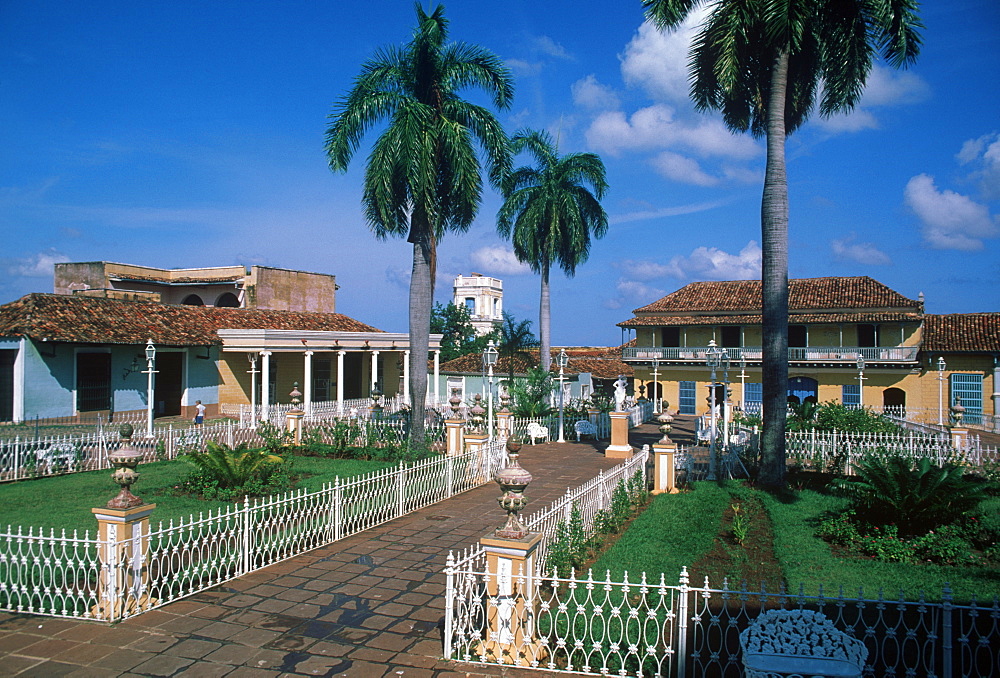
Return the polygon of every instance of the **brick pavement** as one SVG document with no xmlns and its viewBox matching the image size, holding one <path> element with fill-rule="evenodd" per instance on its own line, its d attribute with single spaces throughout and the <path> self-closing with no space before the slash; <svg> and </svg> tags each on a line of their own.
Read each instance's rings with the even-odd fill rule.
<svg viewBox="0 0 1000 678">
<path fill-rule="evenodd" d="M 464 664 L 441 660 L 445 561 L 448 551 L 470 547 L 486 532 L 502 524 L 504 515 L 496 501 L 499 489 L 492 483 L 390 522 L 112 626 L 92 622 L 0 613 L 0 675 L 55 677 L 167 676 L 244 678 L 274 676 L 402 676 L 443 678 L 455 676 L 541 676 L 542 672 Z M 616 464 L 601 453 L 606 443 L 525 445 L 520 460 L 535 478 L 526 493 L 530 501 L 526 514 L 547 506 L 571 487 L 576 487 Z M 650 424 L 633 431 L 632 444 L 643 444 L 656 430 Z"/>
</svg>

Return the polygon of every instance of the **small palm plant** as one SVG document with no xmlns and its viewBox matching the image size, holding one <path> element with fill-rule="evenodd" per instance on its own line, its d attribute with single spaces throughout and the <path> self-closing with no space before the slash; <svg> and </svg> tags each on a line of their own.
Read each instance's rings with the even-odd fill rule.
<svg viewBox="0 0 1000 678">
<path fill-rule="evenodd" d="M 886 458 L 868 457 L 856 463 L 854 478 L 834 480 L 833 488 L 848 498 L 860 519 L 873 525 L 895 524 L 902 535 L 920 535 L 938 526 L 951 523 L 974 509 L 989 496 L 991 484 L 980 480 L 966 477 L 962 467 L 954 465 L 935 466 L 928 457 L 915 460 L 898 455 Z"/>
<path fill-rule="evenodd" d="M 206 441 L 206 451 L 192 451 L 185 458 L 219 488 L 225 490 L 240 489 L 254 479 L 262 480 L 284 460 L 280 457 L 271 453 L 265 449 L 253 449 L 243 442 L 235 448 L 212 441 Z"/>
</svg>

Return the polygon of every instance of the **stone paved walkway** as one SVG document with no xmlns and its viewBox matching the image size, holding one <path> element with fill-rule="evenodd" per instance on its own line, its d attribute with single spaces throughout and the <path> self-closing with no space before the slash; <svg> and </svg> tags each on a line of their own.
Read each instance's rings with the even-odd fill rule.
<svg viewBox="0 0 1000 678">
<path fill-rule="evenodd" d="M 207 591 L 112 626 L 100 623 L 0 613 L 0 676 L 64 676 L 227 676 L 231 678 L 277 676 L 443 677 L 452 676 L 542 676 L 543 672 L 477 666 L 441 660 L 446 553 L 474 545 L 480 536 L 503 523 L 503 513 L 497 504 L 498 487 L 491 483 L 386 524 L 240 578 Z M 520 462 L 535 476 L 526 493 L 531 501 L 525 514 L 543 509 L 571 487 L 576 487 L 616 464 L 602 455 L 604 443 L 525 445 Z M 652 424 L 635 429 L 630 443 L 642 445 L 656 432 Z"/>
</svg>

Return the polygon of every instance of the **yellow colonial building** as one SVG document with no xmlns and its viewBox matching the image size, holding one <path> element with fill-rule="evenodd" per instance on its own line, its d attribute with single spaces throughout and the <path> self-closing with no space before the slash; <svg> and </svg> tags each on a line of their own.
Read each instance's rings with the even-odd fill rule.
<svg viewBox="0 0 1000 678">
<path fill-rule="evenodd" d="M 789 402 L 838 401 L 854 406 L 902 408 L 931 422 L 947 415 L 948 406 L 960 398 L 969 423 L 994 427 L 1000 396 L 1000 313 L 925 315 L 922 299 L 910 299 L 869 277 L 828 277 L 789 280 Z M 726 363 L 717 369 L 717 381 L 730 383 L 730 403 L 751 411 L 760 407 L 761 393 L 761 283 L 753 281 L 694 282 L 634 312 L 634 317 L 618 325 L 635 335 L 622 349 L 622 359 L 634 368 L 637 382 L 646 386 L 646 393 L 664 398 L 684 415 L 705 413 L 711 378 L 706 354 L 711 341 L 725 352 Z M 718 386 L 716 402 L 723 402 L 723 386 Z"/>
</svg>

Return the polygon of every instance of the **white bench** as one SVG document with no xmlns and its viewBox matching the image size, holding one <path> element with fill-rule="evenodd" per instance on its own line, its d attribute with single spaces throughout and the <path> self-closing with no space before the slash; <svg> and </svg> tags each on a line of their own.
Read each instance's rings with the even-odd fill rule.
<svg viewBox="0 0 1000 678">
<path fill-rule="evenodd" d="M 587 435 L 592 436 L 597 440 L 598 434 L 596 426 L 588 420 L 578 420 L 574 425 L 574 429 L 576 433 L 578 442 L 580 442 L 583 436 Z"/>
<path fill-rule="evenodd" d="M 526 436 L 531 440 L 532 445 L 536 444 L 536 439 L 542 439 L 547 443 L 549 440 L 549 432 L 548 428 L 538 423 L 528 423 Z"/>
<path fill-rule="evenodd" d="M 745 673 L 748 678 L 778 678 L 782 676 L 806 676 L 815 677 L 860 678 L 869 652 L 863 642 L 839 630 L 822 614 L 815 611 L 774 609 L 764 612 L 739 635 Z"/>
</svg>

